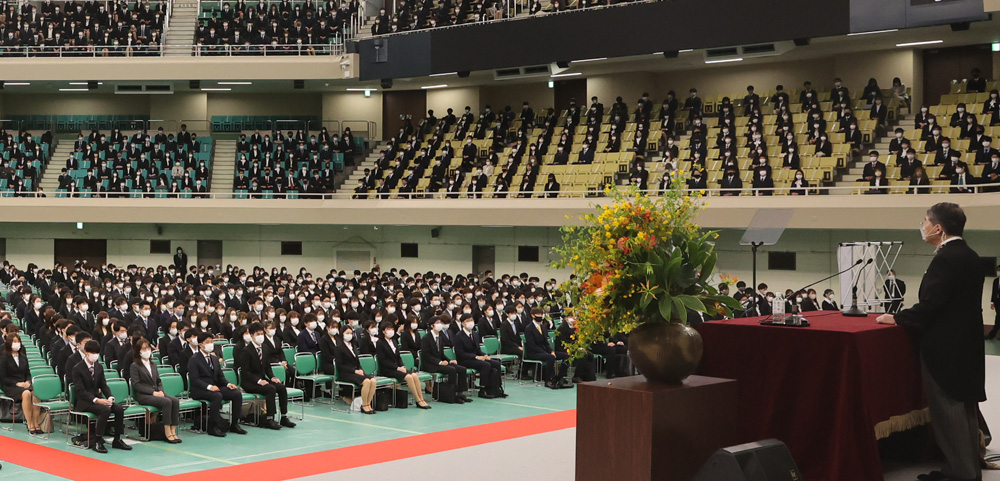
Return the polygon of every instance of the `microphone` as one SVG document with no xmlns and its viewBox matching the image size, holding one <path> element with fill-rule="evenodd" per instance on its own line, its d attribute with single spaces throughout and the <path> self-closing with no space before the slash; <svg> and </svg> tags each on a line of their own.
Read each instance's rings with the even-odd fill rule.
<svg viewBox="0 0 1000 481">
<path fill-rule="evenodd" d="M 858 259 L 854 264 L 843 270 L 834 274 L 797 289 L 792 293 L 798 293 L 810 287 L 838 276 L 854 268 L 863 263 L 863 259 Z M 793 306 L 797 308 L 793 314 L 793 318 L 798 315 L 797 306 Z"/>
<path fill-rule="evenodd" d="M 841 311 L 842 315 L 849 317 L 867 317 L 867 312 L 864 311 L 858 308 L 857 303 L 857 285 L 864 270 L 867 266 L 873 263 L 874 258 L 870 258 L 859 270 L 858 274 L 852 285 L 852 303 L 851 307 Z"/>
</svg>

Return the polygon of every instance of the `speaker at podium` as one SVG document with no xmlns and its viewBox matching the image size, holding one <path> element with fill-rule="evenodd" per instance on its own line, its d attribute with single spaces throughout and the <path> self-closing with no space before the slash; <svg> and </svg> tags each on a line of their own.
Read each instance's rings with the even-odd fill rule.
<svg viewBox="0 0 1000 481">
<path fill-rule="evenodd" d="M 799 471 L 786 445 L 775 438 L 761 441 L 724 448 L 714 453 L 690 481 L 802 481 Z"/>
</svg>

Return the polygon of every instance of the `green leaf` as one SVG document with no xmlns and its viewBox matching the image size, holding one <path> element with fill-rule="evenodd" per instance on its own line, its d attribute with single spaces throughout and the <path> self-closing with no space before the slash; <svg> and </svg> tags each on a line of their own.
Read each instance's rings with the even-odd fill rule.
<svg viewBox="0 0 1000 481">
<path fill-rule="evenodd" d="M 674 311 L 676 316 L 683 321 L 686 321 L 686 317 L 687 313 L 684 303 L 679 299 L 680 295 L 672 298 L 672 302 Z"/>
<path fill-rule="evenodd" d="M 659 305 L 659 312 L 663 319 L 667 321 L 671 320 L 671 316 L 673 309 L 673 305 L 672 298 L 669 294 L 665 294 L 660 298 Z"/>
<path fill-rule="evenodd" d="M 684 306 L 687 310 L 693 310 L 701 312 L 707 312 L 706 307 L 702 301 L 696 297 L 688 295 L 675 296 L 675 298 L 681 301 Z"/>
<path fill-rule="evenodd" d="M 701 282 L 707 282 L 714 271 L 717 260 L 717 253 L 712 252 L 705 261 L 702 266 Z"/>
</svg>

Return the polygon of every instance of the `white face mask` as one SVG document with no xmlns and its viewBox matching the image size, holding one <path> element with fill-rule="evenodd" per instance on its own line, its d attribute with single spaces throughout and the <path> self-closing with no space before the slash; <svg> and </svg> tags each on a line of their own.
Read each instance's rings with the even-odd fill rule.
<svg viewBox="0 0 1000 481">
<path fill-rule="evenodd" d="M 231 321 L 235 322 L 237 319 L 237 315 L 235 314 L 229 316 L 230 321 Z"/>
<path fill-rule="evenodd" d="M 298 326 L 299 324 L 299 318 L 296 317 L 296 318 L 291 319 L 290 324 L 294 327 Z"/>
<path fill-rule="evenodd" d="M 43 303 L 39 302 L 35 302 L 34 305 L 34 309 L 38 310 L 42 307 Z"/>
<path fill-rule="evenodd" d="M 442 331 L 444 327 L 443 324 L 437 323 L 433 325 L 433 327 L 434 331 L 439 332 L 441 332 Z"/>
<path fill-rule="evenodd" d="M 104 326 L 108 326 L 110 322 L 110 319 L 106 318 L 102 319 L 102 325 Z"/>
<path fill-rule="evenodd" d="M 395 331 L 393 330 L 388 330 L 386 331 L 385 332 L 385 338 L 387 339 L 391 339 L 394 337 L 395 333 Z"/>
<path fill-rule="evenodd" d="M 209 353 L 213 352 L 214 348 L 214 343 L 211 343 L 203 345 L 203 348 L 204 352 Z"/>
<path fill-rule="evenodd" d="M 88 362 L 91 364 L 96 364 L 98 360 L 99 356 L 99 354 L 95 353 L 88 353 L 87 356 Z"/>
<path fill-rule="evenodd" d="M 474 327 L 475 323 L 470 321 L 465 323 L 465 328 L 466 330 L 471 332 Z"/>
<path fill-rule="evenodd" d="M 208 327 L 208 321 L 201 321 L 200 324 L 201 328 L 204 329 Z"/>
<path fill-rule="evenodd" d="M 252 339 L 252 336 L 248 333 L 244 333 L 242 337 L 244 343 L 250 343 Z"/>
<path fill-rule="evenodd" d="M 368 331 L 369 335 L 372 337 L 378 336 L 377 335 L 378 331 L 377 328 L 370 328 Z"/>
<path fill-rule="evenodd" d="M 169 330 L 169 334 L 172 336 L 176 336 L 178 331 L 177 332 L 177 328 L 170 328 Z"/>
<path fill-rule="evenodd" d="M 140 350 L 140 355 L 143 359 L 147 360 L 151 358 L 152 352 L 149 350 L 142 350 L 141 352 Z"/>
<path fill-rule="evenodd" d="M 317 322 L 313 321 L 308 323 L 307 324 L 307 328 L 311 330 L 315 330 L 317 325 Z"/>
<path fill-rule="evenodd" d="M 396 312 L 396 309 L 393 307 L 388 307 L 386 310 L 386 311 L 388 314 L 392 314 Z"/>
<path fill-rule="evenodd" d="M 260 345 L 262 345 L 266 337 L 262 334 L 258 335 L 253 336 L 253 340 L 255 344 Z"/>
<path fill-rule="evenodd" d="M 19 351 L 21 347 L 21 343 L 17 342 L 15 342 L 11 344 L 11 349 L 13 352 L 17 352 Z"/>
<path fill-rule="evenodd" d="M 353 334 L 351 333 L 345 333 L 343 336 L 344 341 L 345 343 L 349 343 L 351 342 L 353 338 Z"/>
</svg>

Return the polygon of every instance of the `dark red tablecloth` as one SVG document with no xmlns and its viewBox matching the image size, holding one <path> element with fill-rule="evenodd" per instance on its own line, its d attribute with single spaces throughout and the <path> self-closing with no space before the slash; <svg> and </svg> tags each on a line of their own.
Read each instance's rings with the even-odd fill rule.
<svg viewBox="0 0 1000 481">
<path fill-rule="evenodd" d="M 776 437 L 787 444 L 806 481 L 883 481 L 875 431 L 876 424 L 926 407 L 920 376 L 918 356 L 910 335 L 903 328 L 876 324 L 874 315 L 866 318 L 845 317 L 834 311 L 820 311 L 806 316 L 812 326 L 799 328 L 759 325 L 760 318 L 736 319 L 704 323 L 699 329 L 704 339 L 704 355 L 698 375 L 736 379 L 739 383 L 738 416 L 738 436 L 741 443 Z"/>
</svg>

